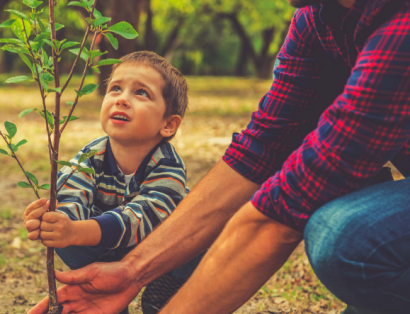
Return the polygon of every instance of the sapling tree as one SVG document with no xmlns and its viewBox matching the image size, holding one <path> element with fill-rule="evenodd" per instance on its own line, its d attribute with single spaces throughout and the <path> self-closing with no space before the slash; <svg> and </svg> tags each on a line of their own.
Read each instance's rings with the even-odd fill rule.
<svg viewBox="0 0 410 314">
<path fill-rule="evenodd" d="M 70 1 L 67 6 L 78 6 L 86 11 L 87 28 L 82 42 L 68 41 L 64 38 L 57 38 L 57 32 L 65 26 L 55 22 L 54 8 L 58 1 L 48 0 L 49 19 L 42 19 L 44 9 L 42 7 L 43 1 L 31 0 L 23 0 L 24 5 L 28 6 L 28 12 L 22 12 L 15 10 L 5 10 L 11 12 L 12 18 L 2 23 L 0 27 L 10 27 L 15 38 L 0 38 L 0 43 L 4 44 L 1 49 L 17 54 L 29 68 L 31 76 L 18 76 L 7 79 L 4 83 L 16 83 L 29 80 L 37 83 L 41 97 L 40 107 L 27 109 L 18 114 L 20 118 L 32 112 L 39 114 L 44 119 L 45 131 L 48 145 L 47 154 L 50 161 L 50 183 L 40 184 L 35 175 L 25 169 L 18 155 L 20 147 L 28 142 L 25 138 L 16 142 L 17 126 L 9 121 L 4 122 L 5 132 L 0 131 L 0 136 L 4 141 L 6 145 L 5 149 L 0 149 L 0 153 L 15 159 L 25 176 L 26 181 L 18 182 L 18 187 L 32 189 L 38 199 L 41 190 L 50 190 L 50 202 L 49 211 L 55 211 L 57 194 L 66 181 L 62 182 L 57 186 L 58 164 L 72 167 L 72 171 L 66 180 L 75 172 L 92 173 L 92 169 L 81 167 L 81 163 L 98 152 L 92 151 L 82 155 L 77 166 L 72 166 L 70 162 L 59 160 L 60 139 L 68 123 L 78 118 L 73 113 L 81 97 L 94 91 L 98 86 L 94 84 L 83 85 L 89 68 L 99 73 L 98 67 L 121 62 L 116 59 L 107 59 L 96 62 L 95 59 L 106 53 L 93 49 L 97 36 L 105 36 L 114 48 L 118 49 L 118 41 L 113 34 L 119 35 L 128 39 L 135 39 L 138 34 L 129 23 L 121 22 L 109 26 L 111 18 L 103 16 L 95 7 L 97 0 L 90 0 Z M 47 248 L 47 269 L 50 301 L 49 314 L 61 313 L 63 307 L 57 303 L 55 278 L 54 273 L 54 248 Z M 75 90 L 76 96 L 74 100 L 61 105 L 61 97 L 67 87 L 81 58 L 85 61 L 85 65 L 78 89 Z M 65 83 L 60 82 L 59 62 L 65 57 L 66 52 L 74 53 L 76 57 Z M 54 110 L 47 108 L 46 98 L 54 94 Z M 92 35 L 90 47 L 86 47 L 87 39 Z M 64 116 L 63 111 L 68 112 Z"/>
</svg>

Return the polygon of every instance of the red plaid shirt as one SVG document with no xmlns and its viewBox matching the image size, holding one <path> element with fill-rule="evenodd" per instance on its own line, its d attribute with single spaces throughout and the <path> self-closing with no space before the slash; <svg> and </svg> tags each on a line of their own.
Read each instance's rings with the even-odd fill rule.
<svg viewBox="0 0 410 314">
<path fill-rule="evenodd" d="M 225 162 L 245 177 L 262 185 L 252 198 L 253 205 L 264 214 L 294 229 L 302 231 L 312 213 L 326 203 L 345 194 L 359 189 L 365 185 L 368 179 L 378 174 L 386 162 L 390 161 L 407 177 L 410 173 L 410 2 L 403 0 L 357 0 L 351 9 L 344 8 L 335 1 L 303 8 L 296 11 L 286 40 L 278 55 L 279 65 L 275 68 L 273 84 L 269 92 L 263 97 L 246 130 L 233 135 L 233 139 L 223 158 Z"/>
</svg>

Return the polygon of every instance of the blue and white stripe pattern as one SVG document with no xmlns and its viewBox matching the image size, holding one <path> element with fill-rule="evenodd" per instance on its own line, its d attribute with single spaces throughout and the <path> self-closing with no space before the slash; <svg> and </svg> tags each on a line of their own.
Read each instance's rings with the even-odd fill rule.
<svg viewBox="0 0 410 314">
<path fill-rule="evenodd" d="M 74 173 L 70 179 L 65 183 L 58 194 L 58 210 L 65 213 L 73 220 L 80 220 L 95 219 L 101 227 L 102 237 L 99 246 L 114 249 L 134 246 L 144 239 L 150 232 L 169 216 L 186 194 L 188 190 L 186 186 L 186 169 L 184 163 L 170 143 L 161 143 L 148 154 L 132 178 L 128 186 L 125 183 L 124 176 L 117 166 L 111 149 L 109 140 L 107 136 L 96 139 L 86 146 L 70 161 L 73 167 L 77 167 L 80 155 L 94 149 L 100 153 L 81 163 L 80 166 L 94 169 L 95 174 Z M 60 186 L 73 169 L 65 165 L 58 174 L 58 186 Z"/>
</svg>

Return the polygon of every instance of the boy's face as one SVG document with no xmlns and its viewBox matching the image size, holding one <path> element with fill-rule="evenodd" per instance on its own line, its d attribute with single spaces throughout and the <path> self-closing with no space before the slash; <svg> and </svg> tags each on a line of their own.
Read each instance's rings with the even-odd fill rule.
<svg viewBox="0 0 410 314">
<path fill-rule="evenodd" d="M 103 129 L 111 139 L 128 144 L 135 143 L 144 144 L 157 143 L 162 140 L 161 130 L 166 126 L 166 119 L 164 119 L 165 106 L 165 102 L 162 95 L 162 90 L 165 83 L 160 73 L 148 66 L 140 65 L 122 64 L 113 73 L 112 79 L 109 83 L 106 94 L 103 100 L 100 118 L 101 124 Z"/>
</svg>

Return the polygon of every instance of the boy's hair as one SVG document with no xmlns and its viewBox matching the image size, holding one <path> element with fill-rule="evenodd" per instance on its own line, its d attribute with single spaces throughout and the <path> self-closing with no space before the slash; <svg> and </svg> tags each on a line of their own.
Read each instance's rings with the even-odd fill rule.
<svg viewBox="0 0 410 314">
<path fill-rule="evenodd" d="M 165 84 L 162 91 L 162 95 L 164 99 L 166 107 L 164 117 L 165 118 L 171 115 L 179 115 L 182 119 L 188 107 L 188 98 L 187 94 L 188 88 L 187 83 L 183 75 L 164 58 L 153 52 L 147 51 L 138 51 L 126 55 L 119 59 L 123 62 L 121 63 L 114 64 L 109 78 L 107 82 L 108 84 L 111 80 L 114 72 L 121 64 L 134 64 L 148 66 L 158 71 L 163 77 Z M 173 136 L 166 139 L 170 140 Z"/>
</svg>

